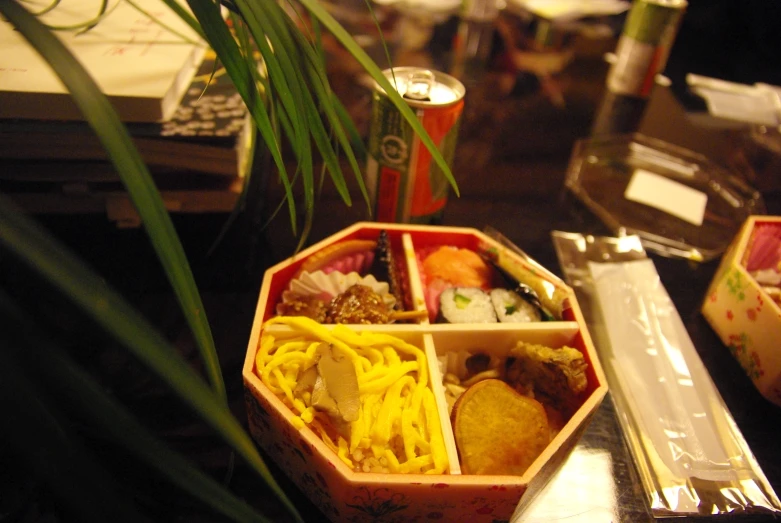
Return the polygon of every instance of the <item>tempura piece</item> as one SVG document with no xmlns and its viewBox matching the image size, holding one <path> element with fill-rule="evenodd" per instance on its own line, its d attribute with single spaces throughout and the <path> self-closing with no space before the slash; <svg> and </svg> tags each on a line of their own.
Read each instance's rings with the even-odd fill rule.
<svg viewBox="0 0 781 523">
<path fill-rule="evenodd" d="M 392 309 L 387 306 L 382 297 L 367 286 L 356 284 L 334 298 L 328 306 L 325 323 L 360 324 L 386 324 L 391 322 Z"/>
<path fill-rule="evenodd" d="M 505 379 L 518 391 L 539 399 L 544 403 L 548 403 L 567 417 L 578 408 L 578 396 L 586 390 L 588 383 L 586 372 L 588 365 L 580 351 L 570 347 L 553 348 L 520 341 L 509 351 Z"/>
</svg>

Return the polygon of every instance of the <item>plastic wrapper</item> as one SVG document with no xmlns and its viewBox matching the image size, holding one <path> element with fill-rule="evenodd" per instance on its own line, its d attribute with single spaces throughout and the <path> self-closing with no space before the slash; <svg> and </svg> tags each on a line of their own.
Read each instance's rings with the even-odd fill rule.
<svg viewBox="0 0 781 523">
<path fill-rule="evenodd" d="M 509 249 L 531 267 L 530 271 L 515 264 L 507 255 L 500 252 L 493 252 L 491 256 L 494 266 L 520 283 L 527 285 L 536 293 L 542 304 L 552 312 L 555 318 L 560 319 L 564 316 L 564 311 L 571 307 L 566 297 L 567 293 L 564 289 L 566 284 L 557 276 L 544 267 L 513 243 L 501 233 L 492 227 L 487 226 L 482 230 L 485 234 Z"/>
<path fill-rule="evenodd" d="M 651 260 L 646 255 L 639 237 L 603 238 L 553 231 L 553 241 L 565 279 L 575 290 L 594 339 L 623 431 L 643 485 L 651 511 L 655 517 L 749 513 L 781 514 L 781 504 L 754 457 L 701 360 Z"/>
</svg>

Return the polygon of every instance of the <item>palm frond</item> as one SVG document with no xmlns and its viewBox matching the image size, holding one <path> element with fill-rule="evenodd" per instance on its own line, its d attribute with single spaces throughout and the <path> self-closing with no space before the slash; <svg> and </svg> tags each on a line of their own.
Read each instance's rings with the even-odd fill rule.
<svg viewBox="0 0 781 523">
<path fill-rule="evenodd" d="M 71 300 L 100 326 L 164 381 L 184 403 L 217 432 L 263 479 L 294 516 L 297 511 L 272 476 L 250 437 L 232 414 L 224 398 L 211 389 L 186 361 L 152 325 L 99 277 L 93 273 L 67 249 L 53 239 L 4 197 L 0 197 L 0 246 L 35 270 L 47 281 Z"/>
<path fill-rule="evenodd" d="M 172 451 L 140 424 L 128 411 L 101 388 L 90 375 L 73 362 L 64 349 L 45 336 L 32 318 L 16 306 L 8 295 L 0 290 L 0 314 L 15 324 L 15 329 L 1 333 L 6 349 L 0 356 L 7 358 L 2 368 L 14 368 L 17 377 L 27 375 L 21 369 L 33 369 L 37 382 L 44 384 L 47 391 L 72 407 L 80 419 L 101 430 L 172 483 L 234 521 L 259 522 L 270 521 L 183 457 Z M 30 438 L 30 434 L 37 433 L 35 437 L 50 441 L 59 437 L 51 432 L 60 433 L 61 444 L 67 448 L 79 448 L 76 437 L 71 435 L 66 422 L 48 427 L 41 423 L 22 426 L 22 419 L 12 428 Z M 101 493 L 101 498 L 111 499 L 110 505 L 126 514 L 126 521 L 138 521 L 140 517 L 127 500 L 122 500 L 121 489 L 117 489 L 116 500 L 110 491 Z M 90 475 L 95 481 L 89 485 L 89 498 L 102 488 L 94 483 L 113 484 L 101 472 Z M 47 394 L 37 391 L 25 396 L 27 400 L 34 397 L 40 399 L 35 408 L 56 413 L 57 408 L 47 406 L 43 399 Z M 72 470 L 83 468 L 83 464 L 78 462 L 71 465 Z M 48 413 L 43 419 L 50 419 L 53 425 L 56 419 Z M 71 474 L 61 474 L 69 483 L 72 479 Z M 79 459 L 92 461 L 85 453 Z M 33 383 L 24 383 L 23 387 L 32 388 Z M 13 353 L 15 362 L 8 359 Z M 111 521 L 118 521 L 112 513 Z M 109 520 L 103 515 L 101 521 Z"/>
<path fill-rule="evenodd" d="M 316 0 L 300 0 L 301 4 L 305 6 L 312 17 L 316 19 L 332 33 L 335 37 L 366 71 L 377 84 L 383 89 L 390 100 L 399 111 L 430 152 L 434 161 L 440 168 L 458 197 L 460 192 L 451 170 L 443 156 L 409 105 L 391 84 L 376 64 L 337 20 Z"/>
<path fill-rule="evenodd" d="M 112 105 L 88 73 L 61 42 L 31 14 L 16 1 L 0 2 L 0 10 L 38 52 L 46 59 L 62 82 L 69 90 L 87 122 L 97 135 L 119 175 L 142 220 L 143 225 L 183 310 L 184 315 L 193 333 L 211 383 L 218 396 L 227 402 L 222 374 L 211 331 L 193 275 L 182 245 L 172 223 L 161 196 L 148 169 L 137 150 L 129 134 L 117 115 Z"/>
<path fill-rule="evenodd" d="M 291 185 L 286 175 L 286 169 L 282 155 L 282 145 L 275 130 L 276 126 L 270 118 L 258 89 L 257 73 L 246 59 L 233 34 L 225 23 L 219 6 L 209 0 L 188 0 L 188 4 L 202 28 L 211 47 L 216 53 L 245 103 L 263 139 L 284 184 L 291 223 L 294 234 L 296 230 L 296 216 L 295 199 Z M 247 50 L 250 57 L 253 51 Z"/>
<path fill-rule="evenodd" d="M 273 478 L 252 440 L 227 407 L 227 394 L 210 326 L 187 258 L 155 182 L 114 109 L 87 72 L 53 33 L 17 0 L 0 0 L 0 11 L 49 64 L 69 91 L 113 163 L 140 217 L 198 347 L 208 381 L 204 380 L 152 325 L 92 271 L 9 202 L 0 196 L 0 249 L 26 264 L 78 307 L 168 385 L 172 391 L 204 421 L 261 477 L 293 517 L 302 520 L 297 510 Z M 320 185 L 328 176 L 346 205 L 353 204 L 339 161 L 345 157 L 368 207 L 369 200 L 358 163 L 365 155 L 361 138 L 329 84 L 319 32 L 321 26 L 330 31 L 387 94 L 419 137 L 458 195 L 458 188 L 447 163 L 413 111 L 353 38 L 316 0 L 300 0 L 313 24 L 314 34 L 304 33 L 279 2 L 261 0 L 229 0 L 222 5 L 214 0 L 187 0 L 189 11 L 175 0 L 161 0 L 210 44 L 245 103 L 265 147 L 263 152 L 276 171 L 285 193 L 280 209 L 287 207 L 294 235 L 298 235 L 299 209 L 295 188 L 302 185 L 304 214 L 298 248 L 302 248 L 312 228 L 316 196 L 315 155 L 321 157 Z M 74 495 L 73 509 L 87 520 L 142 520 L 124 500 L 111 497 L 111 477 L 101 484 L 107 488 L 105 501 L 93 507 L 82 506 L 91 482 L 106 476 L 88 454 L 68 442 L 67 425 L 46 399 L 52 392 L 40 389 L 26 374 L 41 371 L 64 401 L 84 407 L 80 412 L 182 488 L 201 497 L 216 510 L 238 521 L 263 521 L 263 517 L 180 458 L 168 452 L 117 404 L 109 399 L 52 343 L 45 339 L 21 352 L 19 338 L 0 333 L 5 348 L 0 352 L 0 401 L 26 423 L 14 427 L 14 443 L 34 454 L 36 440 L 24 435 L 58 433 L 67 437 L 56 440 L 57 470 L 47 471 L 59 475 L 62 496 Z M 94 477 L 67 484 L 67 470 L 82 461 Z M 89 30 L 112 10 L 104 0 L 94 18 L 67 29 Z M 0 293 L 0 310 L 11 316 L 17 312 Z M 10 387 L 23 393 L 23 401 L 13 406 Z M 290 167 L 282 156 L 289 147 L 295 163 Z M 37 14 L 42 14 L 56 7 L 60 1 L 55 0 Z M 244 203 L 249 179 L 232 219 Z M 231 12 L 227 22 L 221 8 L 227 5 Z"/>
</svg>

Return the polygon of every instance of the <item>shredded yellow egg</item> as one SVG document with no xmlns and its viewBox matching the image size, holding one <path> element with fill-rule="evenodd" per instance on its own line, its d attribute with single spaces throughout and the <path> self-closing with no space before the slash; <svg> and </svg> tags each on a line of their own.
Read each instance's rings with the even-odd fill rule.
<svg viewBox="0 0 781 523">
<path fill-rule="evenodd" d="M 343 325 L 337 325 L 330 329 L 306 317 L 277 316 L 265 322 L 256 357 L 256 373 L 264 384 L 279 397 L 297 415 L 293 423 L 299 428 L 308 426 L 349 466 L 355 471 L 440 474 L 446 473 L 448 462 L 434 395 L 428 384 L 428 373 L 425 353 L 419 348 L 391 335 L 367 332 L 358 333 Z M 340 357 L 347 357 L 354 367 L 357 378 L 360 402 L 357 420 L 348 422 L 332 419 L 328 413 L 314 409 L 312 394 L 302 391 L 307 387 L 299 387 L 299 381 L 318 361 L 318 347 L 324 342 Z M 266 327 L 275 324 L 286 324 L 291 330 L 269 332 Z"/>
</svg>

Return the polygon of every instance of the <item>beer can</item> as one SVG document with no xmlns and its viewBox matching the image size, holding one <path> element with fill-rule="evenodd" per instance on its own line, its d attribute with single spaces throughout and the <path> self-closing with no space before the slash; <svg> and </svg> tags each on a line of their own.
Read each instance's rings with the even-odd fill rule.
<svg viewBox="0 0 781 523">
<path fill-rule="evenodd" d="M 366 185 L 374 205 L 374 219 L 383 222 L 430 224 L 441 223 L 450 190 L 450 184 L 424 144 L 381 87 L 376 85 L 373 94 L 371 119 L 367 145 Z M 465 88 L 457 79 L 443 73 L 416 67 L 399 67 L 382 72 L 411 107 L 439 150 L 448 166 L 452 166 L 464 102 Z"/>
<path fill-rule="evenodd" d="M 645 98 L 649 97 L 655 83 L 656 75 L 664 70 L 674 40 L 687 5 L 686 0 L 634 0 L 625 22 L 617 47 L 615 60 L 610 69 L 607 79 L 607 88 L 614 93 Z"/>
</svg>

